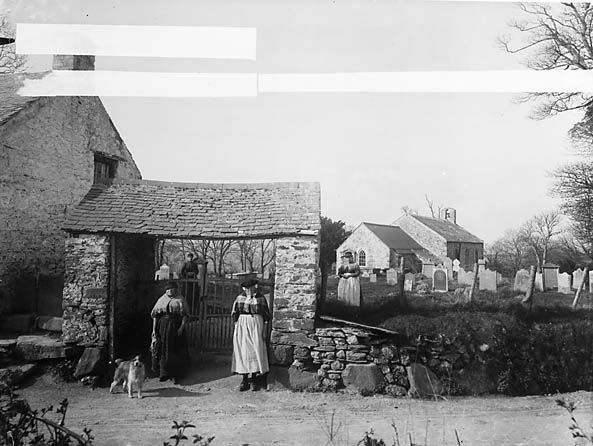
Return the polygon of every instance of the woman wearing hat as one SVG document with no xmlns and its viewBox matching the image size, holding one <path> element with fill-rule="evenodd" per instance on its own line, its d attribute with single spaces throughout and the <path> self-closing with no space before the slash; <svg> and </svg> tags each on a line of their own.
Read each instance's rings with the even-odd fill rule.
<svg viewBox="0 0 593 446">
<path fill-rule="evenodd" d="M 270 320 L 270 312 L 266 299 L 257 289 L 258 281 L 254 279 L 245 281 L 241 284 L 243 291 L 236 299 L 233 305 L 231 314 L 235 322 L 233 342 L 232 372 L 243 376 L 239 390 L 244 391 L 248 389 L 257 390 L 264 385 L 265 375 L 269 370 L 266 340 L 267 336 L 267 325 Z"/>
<path fill-rule="evenodd" d="M 153 372 L 158 372 L 160 381 L 172 379 L 176 382 L 185 372 L 189 364 L 189 356 L 186 336 L 184 332 L 189 312 L 189 308 L 185 298 L 177 295 L 178 285 L 174 282 L 169 282 L 166 288 L 166 292 L 158 299 L 151 312 L 153 323 L 152 336 L 156 343 L 156 350 L 153 354 Z"/>
<path fill-rule="evenodd" d="M 350 253 L 347 253 L 342 256 L 342 264 L 338 270 L 339 281 L 338 284 L 338 300 L 352 306 L 361 306 L 360 273 L 360 269 L 358 264 L 354 263 Z"/>
</svg>

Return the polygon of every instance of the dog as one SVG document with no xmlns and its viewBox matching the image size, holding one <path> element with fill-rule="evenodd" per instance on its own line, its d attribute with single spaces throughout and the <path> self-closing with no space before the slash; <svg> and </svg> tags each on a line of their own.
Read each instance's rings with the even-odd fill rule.
<svg viewBox="0 0 593 446">
<path fill-rule="evenodd" d="M 145 367 L 140 358 L 140 356 L 136 356 L 127 362 L 121 359 L 116 359 L 115 362 L 117 366 L 114 375 L 113 381 L 110 387 L 110 393 L 113 393 L 116 386 L 120 384 L 122 385 L 122 390 L 125 392 L 127 388 L 129 398 L 133 398 L 133 390 L 136 389 L 138 394 L 138 398 L 142 398 L 142 386 L 146 376 Z"/>
</svg>

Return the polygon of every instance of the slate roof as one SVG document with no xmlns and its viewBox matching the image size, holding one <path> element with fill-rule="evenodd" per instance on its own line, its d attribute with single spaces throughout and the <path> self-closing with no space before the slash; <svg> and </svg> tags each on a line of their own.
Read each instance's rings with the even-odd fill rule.
<svg viewBox="0 0 593 446">
<path fill-rule="evenodd" d="M 37 79 L 43 76 L 46 73 L 29 73 L 27 74 L 0 74 L 0 125 L 3 124 L 29 104 L 40 99 L 39 97 L 28 97 L 20 96 L 18 93 L 19 88 L 22 87 L 24 80 L 29 79 Z"/>
<path fill-rule="evenodd" d="M 439 234 L 446 239 L 447 242 L 483 243 L 483 241 L 465 229 L 458 225 L 446 220 L 416 215 L 410 215 L 414 218 Z"/>
<path fill-rule="evenodd" d="M 420 245 L 398 226 L 379 224 L 364 222 L 363 224 L 368 228 L 382 241 L 391 249 L 393 249 L 401 253 L 407 252 L 411 253 L 414 250 L 420 250 L 424 248 Z"/>
<path fill-rule="evenodd" d="M 69 212 L 63 227 L 66 231 L 76 233 L 132 233 L 174 238 L 250 238 L 305 234 L 317 235 L 320 229 L 320 183 L 215 184 L 173 183 L 139 180 L 114 180 L 111 184 L 95 184 L 77 207 Z"/>
</svg>

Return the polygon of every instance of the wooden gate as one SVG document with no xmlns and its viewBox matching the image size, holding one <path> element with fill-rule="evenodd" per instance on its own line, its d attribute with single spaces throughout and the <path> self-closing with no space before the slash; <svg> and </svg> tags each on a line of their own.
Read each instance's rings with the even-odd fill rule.
<svg viewBox="0 0 593 446">
<path fill-rule="evenodd" d="M 232 350 L 234 323 L 231 317 L 232 306 L 235 299 L 241 292 L 240 279 L 215 278 L 207 280 L 205 284 L 196 279 L 174 279 L 179 288 L 179 294 L 185 297 L 190 308 L 190 314 L 186 330 L 190 349 L 193 353 L 214 352 L 223 352 Z M 152 306 L 164 291 L 165 282 L 153 282 L 138 284 L 148 288 L 144 293 L 150 300 Z M 274 281 L 260 281 L 260 291 L 266 296 L 271 312 L 273 305 Z"/>
</svg>

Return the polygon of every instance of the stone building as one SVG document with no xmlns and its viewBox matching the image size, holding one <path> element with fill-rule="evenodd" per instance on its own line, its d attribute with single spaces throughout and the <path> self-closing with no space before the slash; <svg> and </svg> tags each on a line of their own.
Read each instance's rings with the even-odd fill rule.
<svg viewBox="0 0 593 446">
<path fill-rule="evenodd" d="M 231 240 L 264 238 L 276 240 L 276 263 L 272 305 L 273 320 L 271 337 L 273 357 L 286 358 L 286 351 L 297 352 L 302 343 L 312 342 L 308 337 L 314 329 L 319 273 L 320 190 L 318 183 L 221 184 L 168 183 L 138 180 L 115 180 L 108 184 L 95 184 L 81 202 L 70 211 L 64 225 L 70 236 L 66 240 L 66 272 L 64 288 L 64 310 L 63 335 L 64 341 L 107 352 L 110 358 L 144 350 L 150 341 L 150 310 L 158 295 L 142 292 L 135 285 L 153 279 L 154 271 L 155 242 L 164 239 L 188 239 Z M 189 323 L 190 346 L 200 326 L 195 320 L 204 314 L 204 306 L 192 311 Z M 229 319 L 229 326 L 217 326 L 222 329 L 233 328 L 229 310 L 215 317 Z M 304 348 L 303 353 L 311 360 L 310 352 Z"/>
<path fill-rule="evenodd" d="M 401 266 L 402 258 L 404 270 L 415 271 L 421 271 L 423 259 L 431 258 L 431 254 L 401 228 L 396 226 L 363 222 L 352 231 L 351 235 L 336 249 L 337 269 L 341 263 L 339 258 L 346 253 L 350 253 L 355 261 L 359 264 L 361 271 L 372 272 L 376 270 L 385 270 L 389 268 L 397 268 Z M 440 260 L 433 255 L 433 263 Z"/>
<path fill-rule="evenodd" d="M 21 97 L 17 92 L 25 78 L 38 75 L 17 75 L 5 74 L 0 77 L 0 313 L 34 313 L 59 316 L 62 312 L 61 294 L 63 286 L 65 233 L 61 228 L 71 208 L 79 203 L 95 182 L 115 178 L 141 178 L 141 174 L 99 98 L 95 97 Z M 94 69 L 94 56 L 56 56 L 54 60 L 54 69 L 85 70 Z"/>
<path fill-rule="evenodd" d="M 475 263 L 483 257 L 484 244 L 482 240 L 457 224 L 455 210 L 450 208 L 442 209 L 441 218 L 435 218 L 411 214 L 406 214 L 394 221 L 392 225 L 397 225 L 428 251 L 432 253 L 437 257 L 443 259 L 448 258 L 452 260 L 459 259 L 461 267 L 467 270 L 472 270 Z"/>
</svg>

